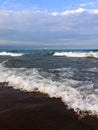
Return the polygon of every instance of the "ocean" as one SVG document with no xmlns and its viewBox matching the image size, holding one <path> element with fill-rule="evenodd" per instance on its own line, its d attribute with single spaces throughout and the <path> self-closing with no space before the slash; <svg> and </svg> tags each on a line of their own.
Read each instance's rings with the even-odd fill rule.
<svg viewBox="0 0 98 130">
<path fill-rule="evenodd" d="M 75 112 L 79 113 L 79 111 L 83 111 L 83 112 L 87 111 L 92 115 L 97 115 L 98 117 L 98 50 L 13 50 L 9 51 L 0 51 L 0 81 L 1 83 L 6 82 L 7 84 L 6 88 L 12 85 L 13 89 L 18 89 L 22 91 L 33 92 L 40 92 L 46 94 L 50 97 L 61 98 L 61 99 L 68 107 L 68 109 L 74 109 Z"/>
</svg>

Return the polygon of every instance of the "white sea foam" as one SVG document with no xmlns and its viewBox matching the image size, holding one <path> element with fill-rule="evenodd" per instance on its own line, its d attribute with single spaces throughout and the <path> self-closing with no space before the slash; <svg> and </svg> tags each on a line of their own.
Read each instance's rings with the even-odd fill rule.
<svg viewBox="0 0 98 130">
<path fill-rule="evenodd" d="M 0 66 L 0 82 L 9 82 L 9 85 L 14 87 L 15 89 L 19 89 L 23 91 L 38 91 L 43 93 L 47 93 L 50 97 L 61 97 L 62 101 L 66 104 L 67 104 L 69 108 L 73 108 L 77 113 L 79 109 L 80 110 L 85 111 L 85 110 L 93 112 L 91 113 L 93 114 L 97 114 L 98 116 L 98 97 L 95 92 L 93 85 L 93 84 L 87 82 L 79 81 L 74 80 L 65 78 L 63 81 L 55 81 L 45 76 L 40 75 L 39 71 L 37 69 L 15 68 L 6 68 L 1 65 Z"/>
<path fill-rule="evenodd" d="M 98 58 L 98 52 L 56 52 L 52 55 L 56 56 L 60 56 L 73 57 L 87 57 Z"/>
<path fill-rule="evenodd" d="M 0 56 L 11 56 L 15 57 L 16 56 L 22 56 L 23 54 L 22 53 L 18 53 L 6 52 L 0 52 Z"/>
</svg>

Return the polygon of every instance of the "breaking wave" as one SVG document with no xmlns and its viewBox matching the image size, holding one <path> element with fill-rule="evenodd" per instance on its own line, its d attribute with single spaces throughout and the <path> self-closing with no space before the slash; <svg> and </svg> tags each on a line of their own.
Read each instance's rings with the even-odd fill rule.
<svg viewBox="0 0 98 130">
<path fill-rule="evenodd" d="M 22 56 L 23 54 L 22 53 L 18 53 L 6 52 L 0 52 L 0 56 L 14 56 L 12 57 Z"/>
<path fill-rule="evenodd" d="M 83 81 L 79 81 L 66 78 L 56 81 L 57 80 L 52 80 L 52 76 L 46 76 L 48 72 L 41 72 L 37 69 L 33 68 L 5 68 L 1 63 L 0 66 L 0 82 L 8 82 L 9 87 L 10 86 L 13 86 L 14 89 L 19 89 L 23 91 L 27 91 L 31 92 L 32 91 L 36 91 L 48 94 L 51 97 L 56 97 L 56 98 L 60 97 L 64 103 L 68 105 L 69 108 L 73 108 L 77 113 L 79 109 L 80 110 L 85 111 L 89 111 L 93 114 L 97 114 L 98 116 L 98 98 L 97 94 L 98 94 L 96 89 L 94 89 L 93 84 L 89 82 Z M 42 73 L 44 74 L 41 74 Z"/>
<path fill-rule="evenodd" d="M 56 52 L 52 55 L 55 56 L 60 56 L 73 57 L 85 57 L 98 58 L 98 52 Z"/>
</svg>

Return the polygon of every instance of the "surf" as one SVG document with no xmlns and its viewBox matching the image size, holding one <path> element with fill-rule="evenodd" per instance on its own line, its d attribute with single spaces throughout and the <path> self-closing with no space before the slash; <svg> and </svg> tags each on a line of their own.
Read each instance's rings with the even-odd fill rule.
<svg viewBox="0 0 98 130">
<path fill-rule="evenodd" d="M 60 56 L 73 57 L 83 57 L 94 58 L 98 58 L 98 52 L 91 52 L 93 51 L 89 52 L 75 52 L 69 51 L 71 52 L 56 52 L 52 55 L 55 56 Z"/>
<path fill-rule="evenodd" d="M 8 52 L 2 51 L 4 52 L 0 52 L 0 56 L 10 56 L 15 57 L 24 55 L 22 53 L 18 53 Z"/>
<path fill-rule="evenodd" d="M 39 92 L 47 94 L 51 97 L 59 98 L 67 105 L 69 109 L 74 109 L 74 111 L 78 113 L 80 111 L 88 111 L 93 115 L 97 115 L 98 117 L 98 98 L 96 90 L 95 90 L 93 85 L 91 82 L 74 80 L 72 79 L 65 78 L 58 80 L 53 80 L 51 73 L 49 77 L 49 75 L 48 72 L 44 72 L 43 69 L 40 73 L 40 69 L 34 68 L 10 68 L 4 67 L 3 63 L 1 64 L 0 65 L 0 82 L 4 82 L 8 83 L 8 86 L 12 86 L 15 89 L 19 89 L 22 91 L 35 92 Z"/>
</svg>

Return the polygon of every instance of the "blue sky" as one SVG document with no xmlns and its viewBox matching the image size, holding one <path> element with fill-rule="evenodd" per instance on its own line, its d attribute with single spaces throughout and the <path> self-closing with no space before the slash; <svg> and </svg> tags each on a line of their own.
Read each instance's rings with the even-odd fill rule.
<svg viewBox="0 0 98 130">
<path fill-rule="evenodd" d="M 81 6 L 86 6 L 86 8 L 97 8 L 98 6 L 98 1 L 96 0 L 47 0 L 49 1 L 43 0 L 0 0 L 1 9 L 2 8 L 8 8 L 13 10 L 17 9 L 15 10 L 30 9 L 38 9 L 52 11 L 65 11 L 67 9 L 75 9 L 80 7 Z"/>
<path fill-rule="evenodd" d="M 98 1 L 96 0 L 47 0 L 49 1 L 43 0 L 0 0 L 0 46 L 4 48 L 11 48 L 32 49 L 40 49 L 44 47 L 46 47 L 50 49 L 62 49 L 66 48 L 71 49 L 83 49 L 92 48 L 90 49 L 98 48 Z"/>
</svg>

